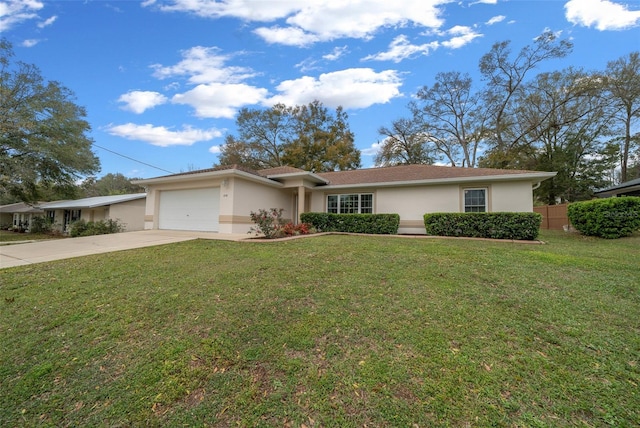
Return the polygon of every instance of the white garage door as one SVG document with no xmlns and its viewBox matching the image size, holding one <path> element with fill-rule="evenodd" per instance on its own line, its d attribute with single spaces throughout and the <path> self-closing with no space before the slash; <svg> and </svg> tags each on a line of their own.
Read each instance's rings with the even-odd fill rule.
<svg viewBox="0 0 640 428">
<path fill-rule="evenodd" d="M 161 191 L 160 195 L 159 212 L 159 229 L 206 231 L 218 232 L 219 202 L 219 188 L 205 188 L 201 189 L 179 190 Z"/>
</svg>

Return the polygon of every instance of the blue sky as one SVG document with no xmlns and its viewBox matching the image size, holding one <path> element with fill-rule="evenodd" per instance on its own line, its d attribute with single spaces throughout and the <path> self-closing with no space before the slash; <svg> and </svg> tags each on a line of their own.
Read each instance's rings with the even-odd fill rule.
<svg viewBox="0 0 640 428">
<path fill-rule="evenodd" d="M 511 40 L 515 52 L 547 29 L 573 41 L 575 48 L 569 57 L 543 64 L 548 71 L 571 66 L 603 71 L 607 63 L 640 49 L 640 1 L 581 0 L 511 1 L 493 0 L 459 1 L 433 0 L 211 0 L 81 1 L 0 0 L 0 35 L 11 42 L 18 60 L 37 65 L 45 79 L 58 81 L 76 93 L 76 103 L 86 108 L 102 169 L 98 176 L 113 172 L 141 178 L 210 167 L 217 161 L 217 154 L 226 134 L 235 134 L 235 115 L 239 108 L 265 108 L 277 102 L 298 106 L 319 99 L 326 107 L 344 107 L 365 167 L 371 167 L 379 139 L 378 128 L 408 114 L 407 104 L 420 87 L 431 84 L 437 72 L 457 71 L 469 73 L 479 88 L 478 61 L 496 42 Z M 135 162 L 112 152 L 143 162 Z"/>
</svg>

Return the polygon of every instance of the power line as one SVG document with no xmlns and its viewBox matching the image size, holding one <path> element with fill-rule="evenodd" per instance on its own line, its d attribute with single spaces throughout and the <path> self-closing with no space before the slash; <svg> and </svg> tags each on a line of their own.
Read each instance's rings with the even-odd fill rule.
<svg viewBox="0 0 640 428">
<path fill-rule="evenodd" d="M 171 174 L 175 174 L 174 172 L 146 163 L 122 154 L 106 148 L 99 145 L 95 143 L 92 144 L 95 146 L 101 149 L 111 153 L 122 157 L 127 159 L 153 168 Z"/>
</svg>

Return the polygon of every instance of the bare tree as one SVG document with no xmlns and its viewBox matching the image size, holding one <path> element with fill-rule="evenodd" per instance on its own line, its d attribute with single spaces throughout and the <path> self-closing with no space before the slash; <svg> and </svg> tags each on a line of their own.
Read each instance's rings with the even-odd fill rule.
<svg viewBox="0 0 640 428">
<path fill-rule="evenodd" d="M 621 158 L 620 162 L 621 172 L 621 181 L 625 183 L 629 178 L 628 169 L 631 155 L 635 146 L 640 147 L 640 136 L 635 125 L 640 121 L 640 53 L 636 51 L 631 53 L 627 56 L 608 63 L 604 76 L 605 83 L 613 110 L 612 116 L 617 123 L 619 131 L 617 140 L 619 141 Z"/>
<path fill-rule="evenodd" d="M 383 126 L 379 128 L 378 133 L 384 137 L 380 145 L 380 149 L 374 160 L 376 166 L 388 166 L 412 164 L 433 164 L 435 160 L 434 153 L 435 148 L 427 136 L 422 130 L 421 124 L 412 119 L 401 118 L 393 121 L 389 128 Z"/>
<path fill-rule="evenodd" d="M 488 115 L 487 125 L 490 132 L 486 133 L 488 141 L 492 147 L 491 166 L 498 167 L 508 167 L 512 152 L 519 150 L 523 139 L 529 134 L 529 130 L 514 126 L 515 112 L 518 107 L 518 99 L 523 99 L 522 91 L 528 74 L 546 60 L 565 57 L 572 51 L 572 42 L 565 40 L 561 40 L 552 32 L 546 31 L 535 39 L 533 44 L 525 47 L 513 58 L 509 41 L 505 41 L 494 44 L 490 51 L 482 57 L 479 64 L 480 70 L 486 83 L 486 88 L 483 95 L 485 108 Z"/>
<path fill-rule="evenodd" d="M 418 100 L 409 105 L 415 122 L 421 124 L 420 134 L 428 136 L 428 140 L 433 143 L 437 151 L 443 155 L 452 166 L 475 167 L 478 151 L 483 141 L 485 132 L 485 118 L 480 103 L 480 96 L 472 91 L 472 78 L 467 74 L 462 74 L 458 72 L 437 73 L 434 85 L 430 88 L 425 86 L 417 94 Z"/>
</svg>

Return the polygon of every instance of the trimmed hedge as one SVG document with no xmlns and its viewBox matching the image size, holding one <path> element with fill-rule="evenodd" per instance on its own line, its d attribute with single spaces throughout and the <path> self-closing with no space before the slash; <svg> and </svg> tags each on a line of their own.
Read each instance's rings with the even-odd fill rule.
<svg viewBox="0 0 640 428">
<path fill-rule="evenodd" d="M 475 212 L 471 213 L 440 213 L 424 214 L 424 220 L 427 234 L 437 236 L 471 237 L 501 239 L 522 240 L 533 240 L 537 238 L 542 220 L 541 214 L 530 212 L 523 213 L 507 212 L 498 212 L 484 213 Z"/>
<path fill-rule="evenodd" d="M 567 211 L 568 217 L 572 225 L 578 230 L 585 235 L 613 239 L 629 236 L 635 231 L 640 230 L 640 197 L 616 197 L 612 198 L 600 199 L 573 203 L 568 206 Z"/>
<path fill-rule="evenodd" d="M 399 226 L 400 218 L 399 214 L 345 214 L 323 213 L 310 213 L 301 213 L 301 221 L 312 225 L 318 232 L 342 232 L 372 234 L 397 234 Z"/>
</svg>

